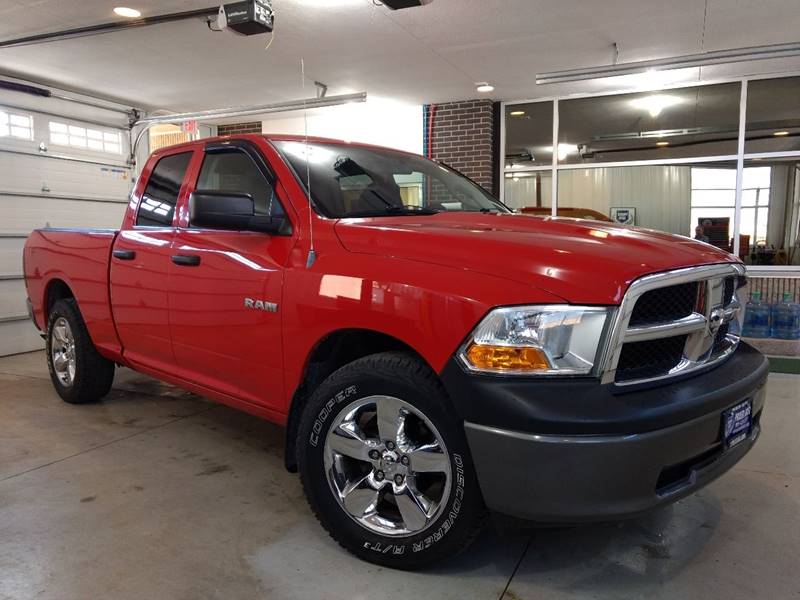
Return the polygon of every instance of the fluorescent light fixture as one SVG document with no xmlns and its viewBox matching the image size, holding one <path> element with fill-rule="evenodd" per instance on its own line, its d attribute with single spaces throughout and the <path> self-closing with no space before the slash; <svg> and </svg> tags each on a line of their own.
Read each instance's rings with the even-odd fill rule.
<svg viewBox="0 0 800 600">
<path fill-rule="evenodd" d="M 559 143 L 557 147 L 558 160 L 562 161 L 566 159 L 568 155 L 578 153 L 579 150 L 577 145 L 570 144 L 566 143 Z M 552 153 L 552 146 L 547 149 Z"/>
<path fill-rule="evenodd" d="M 679 97 L 661 94 L 657 94 L 641 97 L 631 101 L 631 105 L 637 108 L 647 111 L 654 118 L 659 116 L 663 109 L 673 106 L 684 101 Z"/>
<path fill-rule="evenodd" d="M 525 111 L 517 110 L 516 111 L 512 111 L 508 114 L 511 116 L 516 117 L 524 116 L 525 115 Z"/>
<path fill-rule="evenodd" d="M 536 80 L 537 85 L 570 82 L 636 74 L 649 72 L 699 67 L 713 65 L 800 56 L 800 41 L 791 43 L 723 50 L 661 59 L 633 62 L 587 68 L 558 71 L 538 74 Z"/>
<path fill-rule="evenodd" d="M 657 143 L 656 141 L 656 146 L 663 147 L 670 145 L 668 141 L 658 141 Z"/>
<path fill-rule="evenodd" d="M 141 17 L 141 12 L 135 9 L 127 7 L 117 7 L 112 10 L 116 15 L 127 18 L 137 18 Z"/>
<path fill-rule="evenodd" d="M 485 82 L 482 82 L 477 84 L 476 90 L 480 93 L 488 93 L 493 92 L 495 88 L 491 85 Z"/>
<path fill-rule="evenodd" d="M 789 134 L 789 132 L 784 130 L 780 131 L 777 131 L 772 134 L 775 136 L 788 136 Z"/>
</svg>

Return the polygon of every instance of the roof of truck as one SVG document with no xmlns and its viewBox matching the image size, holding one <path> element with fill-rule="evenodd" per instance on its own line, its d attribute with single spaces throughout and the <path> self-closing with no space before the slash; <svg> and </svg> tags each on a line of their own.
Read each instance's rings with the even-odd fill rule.
<svg viewBox="0 0 800 600">
<path fill-rule="evenodd" d="M 215 142 L 221 142 L 238 139 L 253 140 L 261 138 L 271 142 L 289 141 L 298 142 L 327 143 L 341 145 L 349 145 L 357 147 L 396 152 L 417 156 L 418 154 L 392 148 L 360 142 L 355 142 L 332 138 L 285 134 L 278 134 L 264 133 L 260 134 L 248 133 L 209 137 L 173 145 L 157 150 L 152 154 L 159 154 L 165 151 L 173 152 L 183 148 L 189 149 Z"/>
</svg>

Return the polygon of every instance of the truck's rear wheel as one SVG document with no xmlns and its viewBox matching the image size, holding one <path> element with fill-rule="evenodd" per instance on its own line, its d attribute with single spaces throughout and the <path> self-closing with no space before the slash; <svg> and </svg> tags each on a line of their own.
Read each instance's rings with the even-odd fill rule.
<svg viewBox="0 0 800 600">
<path fill-rule="evenodd" d="M 108 393 L 113 382 L 115 365 L 98 353 L 89 335 L 82 317 L 73 299 L 63 299 L 56 302 L 50 310 L 46 340 L 46 350 L 48 366 L 52 382 L 59 396 L 66 402 L 77 404 L 89 403 L 98 401 Z"/>
<path fill-rule="evenodd" d="M 463 550 L 479 532 L 486 514 L 461 424 L 448 409 L 449 403 L 433 371 L 414 357 L 399 353 L 385 353 L 359 359 L 332 374 L 311 397 L 304 413 L 298 436 L 297 454 L 302 482 L 309 501 L 319 520 L 337 542 L 359 557 L 381 565 L 407 569 L 425 566 Z"/>
</svg>

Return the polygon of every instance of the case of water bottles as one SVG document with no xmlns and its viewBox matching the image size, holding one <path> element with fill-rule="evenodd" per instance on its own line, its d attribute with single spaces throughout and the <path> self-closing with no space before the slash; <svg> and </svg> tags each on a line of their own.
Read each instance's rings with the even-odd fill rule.
<svg viewBox="0 0 800 600">
<path fill-rule="evenodd" d="M 793 292 L 784 292 L 782 300 L 773 304 L 763 303 L 760 291 L 753 291 L 750 300 L 746 305 L 742 335 L 746 337 L 757 338 L 768 338 L 788 340 L 800 340 L 800 303 L 794 302 Z"/>
</svg>

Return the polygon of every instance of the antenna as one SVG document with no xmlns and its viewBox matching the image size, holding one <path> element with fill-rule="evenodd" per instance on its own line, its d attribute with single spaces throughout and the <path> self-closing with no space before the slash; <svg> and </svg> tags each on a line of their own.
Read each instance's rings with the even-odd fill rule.
<svg viewBox="0 0 800 600">
<path fill-rule="evenodd" d="M 309 218 L 309 226 L 310 246 L 307 258 L 306 268 L 310 268 L 314 263 L 316 259 L 313 230 L 313 203 L 311 191 L 310 168 L 310 163 L 309 158 L 310 148 L 308 142 L 308 119 L 305 95 L 305 80 L 304 59 L 300 58 L 303 95 L 304 138 L 305 148 L 306 174 L 306 183 L 309 200 L 308 210 Z"/>
</svg>

